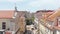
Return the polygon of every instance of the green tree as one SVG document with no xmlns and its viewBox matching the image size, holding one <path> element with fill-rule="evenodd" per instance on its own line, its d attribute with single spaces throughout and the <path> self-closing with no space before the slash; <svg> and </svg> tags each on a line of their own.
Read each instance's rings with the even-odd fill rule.
<svg viewBox="0 0 60 34">
<path fill-rule="evenodd" d="M 30 25 L 33 24 L 32 19 L 27 18 L 26 21 L 26 25 Z"/>
</svg>

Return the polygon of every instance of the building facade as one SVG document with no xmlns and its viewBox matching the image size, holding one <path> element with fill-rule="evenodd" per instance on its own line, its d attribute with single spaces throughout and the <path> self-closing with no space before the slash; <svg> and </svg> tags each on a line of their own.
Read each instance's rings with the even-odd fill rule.
<svg viewBox="0 0 60 34">
<path fill-rule="evenodd" d="M 16 30 L 16 34 L 23 34 L 25 31 L 25 25 L 26 27 L 25 18 L 25 12 L 23 11 L 18 11 L 15 19 L 16 24 L 16 28 L 14 28 L 18 30 Z"/>
<path fill-rule="evenodd" d="M 11 31 L 15 32 L 15 24 L 16 23 L 12 22 L 14 15 L 14 10 L 0 10 L 0 30 L 4 30 L 4 32 Z M 1 34 L 2 34 L 4 33 L 0 31 Z"/>
<path fill-rule="evenodd" d="M 45 19 L 53 13 L 53 10 L 40 10 L 36 12 L 35 17 L 36 18 L 38 19 L 38 24 L 37 25 L 39 26 L 37 26 L 39 30 L 38 31 L 39 34 L 40 34 L 40 32 L 43 34 L 53 34 L 53 30 L 52 32 L 51 28 L 48 28 L 51 26 L 49 24 L 51 21 L 46 21 L 48 22 L 50 22 L 48 23 L 47 24 L 45 20 L 47 20 Z M 37 23 L 37 22 L 36 21 L 36 23 Z M 48 25 L 48 26 L 47 27 L 47 25 Z"/>
<path fill-rule="evenodd" d="M 7 33 L 14 34 L 23 34 L 25 31 L 25 24 L 26 26 L 25 21 L 25 12 L 23 11 L 9 10 L 0 10 L 0 33 L 4 34 L 2 33 L 7 34 Z"/>
</svg>

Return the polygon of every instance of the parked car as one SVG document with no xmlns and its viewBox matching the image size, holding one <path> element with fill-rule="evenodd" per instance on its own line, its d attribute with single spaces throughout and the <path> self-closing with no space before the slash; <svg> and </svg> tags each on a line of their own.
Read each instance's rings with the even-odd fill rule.
<svg viewBox="0 0 60 34">
<path fill-rule="evenodd" d="M 4 30 L 0 30 L 0 34 L 5 34 L 5 31 Z"/>
</svg>

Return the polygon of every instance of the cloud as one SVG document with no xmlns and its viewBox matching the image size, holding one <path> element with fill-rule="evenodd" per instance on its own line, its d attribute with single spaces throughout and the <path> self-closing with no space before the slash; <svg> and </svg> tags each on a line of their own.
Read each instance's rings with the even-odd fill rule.
<svg viewBox="0 0 60 34">
<path fill-rule="evenodd" d="M 59 4 L 58 1 L 54 0 L 35 0 L 37 1 L 33 1 L 28 4 L 29 6 L 33 7 L 37 7 L 45 5 L 49 5 L 50 3 L 50 5 L 54 4 L 57 5 L 58 3 L 59 6 L 60 1 Z"/>
<path fill-rule="evenodd" d="M 10 2 L 22 2 L 24 0 L 7 0 Z"/>
<path fill-rule="evenodd" d="M 6 2 L 4 1 L 9 2 L 22 2 L 26 0 L 0 0 L 0 2 Z"/>
<path fill-rule="evenodd" d="M 0 7 L 1 9 L 5 8 L 3 9 L 8 9 L 9 8 L 10 10 L 10 8 L 14 9 L 14 4 L 15 2 L 18 8 L 18 10 L 25 10 L 34 11 L 42 9 L 58 9 L 56 8 L 60 7 L 60 0 L 0 0 Z M 3 8 L 2 7 L 3 5 Z M 7 8 L 6 8 L 6 7 L 7 7 Z"/>
<path fill-rule="evenodd" d="M 48 10 L 48 9 L 52 10 L 56 9 L 60 7 L 60 0 L 36 0 L 28 2 L 27 6 L 28 8 L 29 9 L 33 11 L 40 10 L 40 9 L 44 9 Z"/>
</svg>

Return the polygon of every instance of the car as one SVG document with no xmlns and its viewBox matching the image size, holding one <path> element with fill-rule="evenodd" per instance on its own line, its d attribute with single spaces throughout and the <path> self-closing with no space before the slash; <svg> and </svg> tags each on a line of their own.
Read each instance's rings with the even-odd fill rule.
<svg viewBox="0 0 60 34">
<path fill-rule="evenodd" d="M 0 34 L 5 34 L 5 31 L 4 30 L 0 30 Z"/>
</svg>

